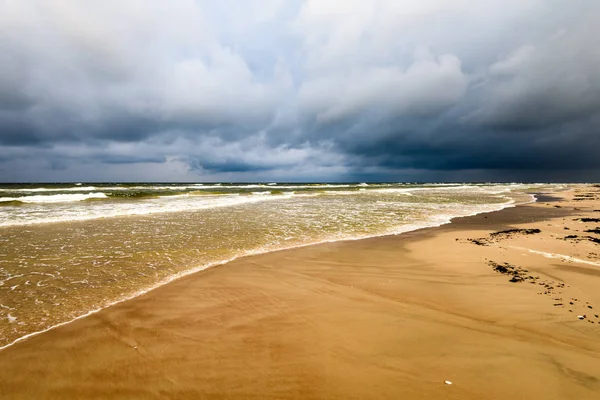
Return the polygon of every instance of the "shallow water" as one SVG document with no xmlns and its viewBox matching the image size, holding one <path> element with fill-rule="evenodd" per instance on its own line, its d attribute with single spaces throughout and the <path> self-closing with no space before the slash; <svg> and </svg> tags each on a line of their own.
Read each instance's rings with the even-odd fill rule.
<svg viewBox="0 0 600 400">
<path fill-rule="evenodd" d="M 394 234 L 447 222 L 453 217 L 495 210 L 517 203 L 532 200 L 525 190 L 540 185 L 408 185 L 404 184 L 356 185 L 193 185 L 99 185 L 0 186 L 0 199 L 8 199 L 0 210 L 0 347 L 23 336 L 71 320 L 88 312 L 130 297 L 189 272 L 245 255 L 322 242 Z M 87 194 L 95 196 L 96 200 L 82 200 Z"/>
</svg>

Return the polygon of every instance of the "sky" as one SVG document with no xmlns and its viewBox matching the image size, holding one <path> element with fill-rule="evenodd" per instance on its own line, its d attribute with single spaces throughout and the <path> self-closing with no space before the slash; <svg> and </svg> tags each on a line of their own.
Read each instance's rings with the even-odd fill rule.
<svg viewBox="0 0 600 400">
<path fill-rule="evenodd" d="M 600 0 L 168 0 L 0 0 L 0 182 L 34 181 L 404 181 L 600 181 Z"/>
</svg>

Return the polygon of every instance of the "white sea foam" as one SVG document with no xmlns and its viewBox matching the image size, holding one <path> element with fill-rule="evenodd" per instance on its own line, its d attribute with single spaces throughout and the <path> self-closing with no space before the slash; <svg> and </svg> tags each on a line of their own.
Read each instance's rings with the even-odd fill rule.
<svg viewBox="0 0 600 400">
<path fill-rule="evenodd" d="M 158 197 L 129 199 L 125 197 L 114 199 L 110 201 L 84 203 L 80 201 L 90 199 L 106 199 L 112 190 L 123 190 L 119 187 L 103 187 L 101 192 L 58 194 L 38 195 L 0 198 L 0 202 L 18 201 L 28 203 L 27 207 L 0 207 L 0 226 L 15 226 L 35 224 L 86 220 L 134 215 L 143 215 L 198 210 L 239 205 L 259 201 L 284 201 L 294 196 L 301 197 L 309 197 L 323 195 L 358 195 L 362 196 L 377 193 L 401 194 L 411 196 L 431 191 L 463 189 L 466 194 L 483 193 L 505 196 L 506 185 L 489 187 L 461 185 L 432 187 L 377 187 L 377 185 L 369 185 L 369 189 L 361 191 L 351 190 L 344 190 L 344 188 L 357 188 L 357 185 L 341 184 L 303 185 L 288 185 L 274 186 L 278 189 L 301 189 L 297 191 L 287 191 L 277 196 L 270 196 L 273 186 L 262 185 L 245 185 L 253 187 L 258 186 L 267 190 L 250 192 L 254 196 L 242 196 L 238 193 L 207 195 L 197 195 L 193 193 L 187 193 L 160 197 L 160 190 L 157 190 Z M 177 190 L 182 188 L 207 189 L 216 187 L 223 188 L 237 188 L 241 186 L 229 185 L 188 185 L 184 186 L 176 186 Z M 174 186 L 164 185 L 154 187 L 164 189 Z M 301 190 L 308 188 L 317 188 L 323 191 Z M 139 189 L 148 190 L 152 187 L 140 186 Z"/>
<path fill-rule="evenodd" d="M 9 192 L 14 192 L 18 193 L 23 192 L 31 193 L 44 192 L 67 192 L 71 191 L 75 192 L 88 191 L 92 191 L 96 190 L 96 187 L 90 186 L 82 187 L 84 186 L 75 186 L 77 187 L 55 188 L 47 188 L 43 187 L 37 188 L 17 188 L 19 189 L 6 188 L 0 189 L 0 191 Z"/>
<path fill-rule="evenodd" d="M 0 202 L 8 202 L 17 201 L 25 203 L 54 203 L 77 202 L 90 199 L 100 199 L 107 198 L 107 194 L 100 192 L 95 193 L 79 194 L 67 194 L 45 195 L 22 196 L 20 197 L 8 197 L 0 198 Z"/>
<path fill-rule="evenodd" d="M 156 191 L 158 192 L 184 190 L 194 190 L 209 189 L 211 186 L 206 186 L 202 184 L 194 184 L 192 185 L 165 185 L 151 186 L 147 185 L 133 186 L 122 186 L 118 185 L 114 186 L 104 186 L 96 188 L 97 190 L 108 191 L 125 191 L 123 192 L 132 191 Z"/>
<path fill-rule="evenodd" d="M 148 215 L 152 214 L 199 210 L 232 206 L 263 201 L 280 201 L 290 198 L 293 194 L 288 194 L 277 196 L 239 196 L 238 194 L 209 196 L 178 195 L 132 201 L 104 202 L 81 206 L 75 205 L 75 202 L 92 198 L 106 198 L 105 193 L 91 193 L 87 195 L 70 194 L 66 195 L 36 196 L 27 196 L 26 199 L 37 198 L 33 201 L 22 198 L 0 198 L 0 201 L 10 201 L 15 200 L 32 203 L 27 210 L 18 210 L 12 213 L 0 207 L 0 226 L 18 226 L 35 224 L 90 220 L 94 219 L 115 217 Z M 69 201 L 62 207 L 47 208 L 44 203 L 57 203 Z M 48 202 L 48 197 L 54 198 Z"/>
<path fill-rule="evenodd" d="M 233 185 L 223 184 L 203 184 L 181 185 L 150 185 L 122 186 L 118 185 L 112 186 L 103 186 L 90 189 L 90 190 L 113 191 L 157 191 L 159 195 L 160 192 L 178 190 L 204 190 L 209 191 L 213 189 L 258 189 L 262 188 L 267 189 L 272 189 L 274 185 L 279 189 L 293 189 L 328 188 L 344 188 L 356 186 L 348 184 L 315 184 L 311 185 L 287 184 L 268 183 L 264 184 L 258 184 Z M 85 191 L 86 187 L 63 189 L 58 188 L 44 189 L 46 188 L 26 189 L 0 189 L 0 191 L 15 191 L 30 192 L 37 191 L 41 192 L 50 191 L 63 191 L 67 190 L 78 191 Z"/>
<path fill-rule="evenodd" d="M 525 251 L 535 254 L 541 255 L 547 258 L 556 259 L 561 259 L 561 260 L 592 265 L 596 266 L 600 266 L 600 262 L 596 262 L 585 260 L 580 259 L 566 255 L 562 254 L 546 252 L 515 246 L 508 246 L 512 248 Z"/>
</svg>

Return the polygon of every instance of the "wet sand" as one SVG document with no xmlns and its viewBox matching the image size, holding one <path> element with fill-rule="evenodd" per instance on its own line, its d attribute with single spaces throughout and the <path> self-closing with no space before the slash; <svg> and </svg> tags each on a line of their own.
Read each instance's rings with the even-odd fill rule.
<svg viewBox="0 0 600 400">
<path fill-rule="evenodd" d="M 452 224 L 397 236 L 324 244 L 248 257 L 177 280 L 144 295 L 18 343 L 0 352 L 0 398 L 69 398 L 351 399 L 596 399 L 600 398 L 600 317 L 600 253 L 599 234 L 592 232 L 600 223 L 600 187 L 583 187 L 557 195 L 562 198 L 541 197 L 540 203 L 454 220 Z"/>
</svg>

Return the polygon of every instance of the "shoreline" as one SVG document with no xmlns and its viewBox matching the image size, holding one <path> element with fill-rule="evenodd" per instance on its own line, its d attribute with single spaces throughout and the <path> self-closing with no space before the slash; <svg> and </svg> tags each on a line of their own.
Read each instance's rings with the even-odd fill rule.
<svg viewBox="0 0 600 400">
<path fill-rule="evenodd" d="M 475 213 L 462 216 L 451 217 L 447 220 L 436 225 L 435 224 L 417 227 L 411 226 L 408 230 L 395 233 L 389 233 L 378 235 L 362 237 L 326 240 L 318 242 L 303 244 L 279 249 L 263 251 L 259 250 L 221 261 L 217 261 L 204 265 L 185 270 L 158 282 L 148 288 L 142 289 L 130 295 L 101 307 L 88 311 L 81 315 L 74 318 L 51 326 L 42 330 L 29 333 L 16 339 L 9 343 L 0 346 L 0 353 L 5 349 L 30 338 L 50 331 L 54 329 L 74 322 L 87 317 L 124 302 L 131 301 L 161 287 L 194 274 L 200 273 L 208 269 L 223 266 L 237 260 L 266 254 L 291 250 L 312 246 L 324 245 L 332 243 L 357 241 L 400 236 L 423 230 L 434 229 L 450 224 L 457 218 L 466 218 L 482 214 L 498 212 L 505 209 L 535 203 L 536 201 L 536 194 L 530 194 L 532 200 L 517 204 L 514 200 L 510 200 L 504 203 L 498 203 L 502 208 L 496 210 L 475 212 Z M 129 216 L 118 216 L 114 218 L 126 218 Z M 87 222 L 87 220 L 76 220 L 76 222 Z"/>
<path fill-rule="evenodd" d="M 222 398 L 377 398 L 403 395 L 414 398 L 505 398 L 510 395 L 531 398 L 593 398 L 600 393 L 600 324 L 592 315 L 600 311 L 599 272 L 588 265 L 527 254 L 523 251 L 556 249 L 555 253 L 599 258 L 597 246 L 583 232 L 593 226 L 574 219 L 583 215 L 598 217 L 600 191 L 589 186 L 578 190 L 598 192 L 595 199 L 573 201 L 578 189 L 557 194 L 563 199 L 548 205 L 546 201 L 453 219 L 451 223 L 395 235 L 318 244 L 242 257 L 228 263 L 228 268 L 211 268 L 182 277 L 129 300 L 16 343 L 0 351 L 0 362 L 6 384 L 0 392 L 8 397 L 160 397 L 181 398 L 199 396 Z M 514 283 L 490 266 L 492 262 L 529 270 L 531 279 Z M 515 229 L 538 228 L 540 234 L 492 233 Z M 32 386 L 31 375 L 40 379 Z M 450 388 L 444 380 L 455 382 Z"/>
</svg>

